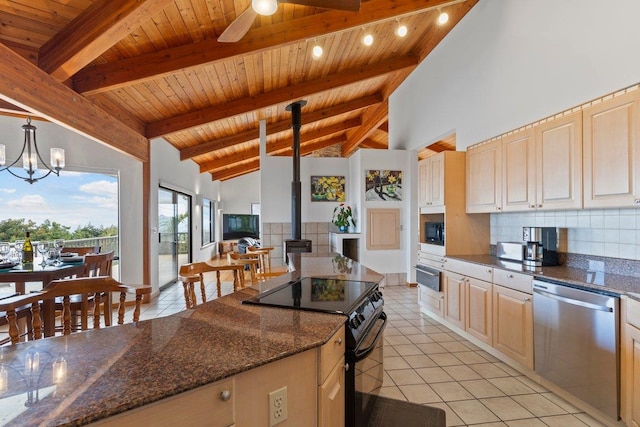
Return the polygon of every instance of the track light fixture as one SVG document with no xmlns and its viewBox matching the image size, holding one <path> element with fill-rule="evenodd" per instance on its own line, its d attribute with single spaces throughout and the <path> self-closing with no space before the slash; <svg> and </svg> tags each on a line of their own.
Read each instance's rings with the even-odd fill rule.
<svg viewBox="0 0 640 427">
<path fill-rule="evenodd" d="M 444 12 L 439 9 L 438 8 L 439 14 L 438 19 L 438 23 L 441 25 L 443 25 L 447 23 L 449 19 L 449 15 L 445 12 Z"/>
</svg>

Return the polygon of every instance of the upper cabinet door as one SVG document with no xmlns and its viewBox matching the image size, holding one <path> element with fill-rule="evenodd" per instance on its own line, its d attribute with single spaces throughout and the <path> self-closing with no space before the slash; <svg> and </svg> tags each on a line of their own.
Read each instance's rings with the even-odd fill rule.
<svg viewBox="0 0 640 427">
<path fill-rule="evenodd" d="M 574 113 L 545 122 L 536 127 L 536 169 L 537 173 L 536 182 L 536 209 L 578 209 L 582 207 L 582 112 L 578 111 Z"/>
<path fill-rule="evenodd" d="M 639 109 L 638 90 L 596 104 L 583 110 L 584 208 L 629 207 L 638 205 L 640 194 L 640 166 Z"/>
<path fill-rule="evenodd" d="M 502 137 L 503 168 L 502 207 L 504 211 L 520 211 L 536 208 L 536 184 L 535 153 L 534 130 L 530 128 Z"/>
<path fill-rule="evenodd" d="M 499 139 L 468 150 L 466 157 L 466 213 L 500 212 L 502 208 L 502 141 Z"/>
<path fill-rule="evenodd" d="M 429 206 L 444 206 L 445 204 L 444 190 L 445 184 L 445 153 L 443 152 L 429 158 L 429 176 L 428 195 L 427 197 Z"/>
<path fill-rule="evenodd" d="M 427 206 L 427 187 L 429 184 L 428 176 L 429 163 L 429 159 L 424 159 L 419 162 L 418 197 L 418 207 Z"/>
</svg>

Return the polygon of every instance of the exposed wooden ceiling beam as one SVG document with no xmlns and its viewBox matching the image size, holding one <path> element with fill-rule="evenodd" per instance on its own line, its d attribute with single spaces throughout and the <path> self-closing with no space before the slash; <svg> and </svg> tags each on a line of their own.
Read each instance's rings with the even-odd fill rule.
<svg viewBox="0 0 640 427">
<path fill-rule="evenodd" d="M 259 139 L 259 130 L 256 126 L 256 128 L 233 135 L 182 149 L 180 151 L 180 159 L 185 160 L 209 153 L 218 150 L 230 147 L 237 144 L 249 142 Z M 381 94 L 374 94 L 346 102 L 341 104 L 316 111 L 304 113 L 303 122 L 303 126 L 322 120 L 359 110 L 376 104 L 381 102 L 382 98 Z M 291 120 L 284 120 L 271 124 L 267 124 L 267 137 L 285 131 L 290 131 L 291 127 Z"/>
<path fill-rule="evenodd" d="M 378 127 L 378 130 L 383 131 L 381 132 L 389 133 L 389 125 L 388 121 L 386 121 Z"/>
<path fill-rule="evenodd" d="M 11 114 L 20 115 L 28 114 L 30 113 L 26 110 L 22 108 L 18 107 L 14 105 L 9 102 L 2 100 L 0 100 L 0 112 Z"/>
<path fill-rule="evenodd" d="M 342 146 L 342 157 L 349 157 L 358 147 L 362 141 L 363 141 L 383 123 L 388 119 L 388 99 L 386 101 L 374 107 L 372 107 L 364 111 L 363 116 L 363 125 L 347 134 L 348 142 Z"/>
<path fill-rule="evenodd" d="M 94 60 L 149 19 L 153 15 L 175 0 L 97 0 L 54 36 L 41 46 L 39 53 L 39 66 L 59 81 L 65 81 Z"/>
<path fill-rule="evenodd" d="M 237 166 L 230 168 L 222 170 L 218 172 L 212 174 L 212 180 L 217 180 L 224 181 L 230 179 L 252 172 L 256 171 L 260 169 L 260 159 L 258 158 L 249 162 L 241 164 Z"/>
<path fill-rule="evenodd" d="M 162 50 L 106 64 L 99 64 L 80 71 L 73 78 L 74 89 L 81 93 L 90 94 L 119 88 L 131 84 L 165 76 L 204 64 L 226 60 L 231 58 L 304 41 L 332 33 L 360 27 L 371 23 L 390 19 L 396 16 L 434 9 L 451 1 L 444 0 L 395 0 L 392 8 L 387 0 L 371 0 L 362 3 L 360 12 L 356 13 L 333 10 L 301 18 L 268 25 L 252 30 L 239 43 L 220 43 L 216 40 L 206 40 L 199 42 Z"/>
<path fill-rule="evenodd" d="M 388 144 L 376 141 L 373 140 L 368 138 L 361 143 L 360 146 L 364 148 L 375 149 L 388 149 Z"/>
<path fill-rule="evenodd" d="M 231 155 L 225 156 L 215 160 L 204 162 L 200 164 L 200 173 L 209 172 L 215 172 L 228 167 L 236 163 L 246 161 L 253 158 L 259 158 L 260 154 L 258 145 Z M 301 133 L 300 137 L 301 149 L 303 144 L 314 141 L 321 138 L 325 138 L 339 132 L 343 132 L 351 128 L 359 126 L 362 122 L 360 118 L 356 118 L 330 126 L 328 126 L 312 131 Z M 267 153 L 270 155 L 275 155 L 281 152 L 284 154 L 291 152 L 291 141 L 283 140 L 267 145 Z"/>
<path fill-rule="evenodd" d="M 146 136 L 151 139 L 198 126 L 214 121 L 254 111 L 274 105 L 294 101 L 318 93 L 326 91 L 397 71 L 412 70 L 419 64 L 415 56 L 403 56 L 385 60 L 377 63 L 346 70 L 324 77 L 299 83 L 291 86 L 247 98 L 238 99 L 222 104 L 191 112 L 148 124 L 147 127 Z"/>
<path fill-rule="evenodd" d="M 132 156 L 137 159 L 145 162 L 149 160 L 148 143 L 147 139 L 83 97 L 58 81 L 4 45 L 0 43 L 0 98 L 78 133 Z"/>
</svg>

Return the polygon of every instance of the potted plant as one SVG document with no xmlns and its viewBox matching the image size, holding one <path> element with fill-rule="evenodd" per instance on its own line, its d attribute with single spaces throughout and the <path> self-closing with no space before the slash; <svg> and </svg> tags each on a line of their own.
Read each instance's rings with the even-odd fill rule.
<svg viewBox="0 0 640 427">
<path fill-rule="evenodd" d="M 333 218 L 332 223 L 337 226 L 340 232 L 347 232 L 349 225 L 353 225 L 355 227 L 356 224 L 351 207 L 342 203 L 335 207 L 333 213 Z"/>
</svg>

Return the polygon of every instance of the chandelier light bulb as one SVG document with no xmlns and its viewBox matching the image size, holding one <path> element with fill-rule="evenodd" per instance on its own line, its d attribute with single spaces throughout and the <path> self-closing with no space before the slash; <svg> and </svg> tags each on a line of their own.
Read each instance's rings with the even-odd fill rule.
<svg viewBox="0 0 640 427">
<path fill-rule="evenodd" d="M 312 50 L 312 57 L 315 59 L 319 59 L 323 54 L 323 50 L 321 46 L 319 45 L 315 45 Z"/>
<path fill-rule="evenodd" d="M 396 30 L 396 34 L 400 37 L 404 37 L 407 35 L 408 31 L 406 25 L 399 25 Z"/>
<path fill-rule="evenodd" d="M 264 16 L 268 16 L 272 15 L 277 11 L 278 5 L 277 0 L 252 0 L 252 7 L 255 12 L 259 14 Z"/>
<path fill-rule="evenodd" d="M 366 46 L 371 46 L 373 43 L 373 36 L 370 34 L 366 34 L 363 38 L 363 44 Z"/>
<path fill-rule="evenodd" d="M 441 25 L 443 25 L 447 23 L 449 19 L 449 15 L 445 12 L 441 12 L 438 18 L 438 23 Z"/>
</svg>

